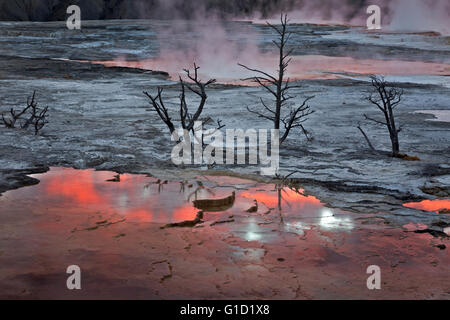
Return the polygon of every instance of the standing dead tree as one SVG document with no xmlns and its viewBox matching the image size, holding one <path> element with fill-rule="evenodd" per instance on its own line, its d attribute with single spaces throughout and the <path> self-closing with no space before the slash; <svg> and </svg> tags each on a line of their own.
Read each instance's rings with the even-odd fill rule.
<svg viewBox="0 0 450 320">
<path fill-rule="evenodd" d="M 307 120 L 307 116 L 313 113 L 307 102 L 315 97 L 313 96 L 307 97 L 298 107 L 290 107 L 288 112 L 285 111 L 288 104 L 294 97 L 289 94 L 289 90 L 300 86 L 291 85 L 290 79 L 286 77 L 287 70 L 291 59 L 292 49 L 286 51 L 286 46 L 291 36 L 287 29 L 288 23 L 287 15 L 281 15 L 281 26 L 278 27 L 269 23 L 267 23 L 279 36 L 279 41 L 272 41 L 279 48 L 279 59 L 278 72 L 275 77 L 270 74 L 261 70 L 251 68 L 241 64 L 238 65 L 258 75 L 243 80 L 251 80 L 261 86 L 275 98 L 275 107 L 269 107 L 261 97 L 260 102 L 264 108 L 262 111 L 251 109 L 247 106 L 247 110 L 261 118 L 272 121 L 274 125 L 274 129 L 280 129 L 281 123 L 284 127 L 284 132 L 280 134 L 280 144 L 282 144 L 288 136 L 292 129 L 299 127 L 308 139 L 310 139 L 307 131 L 302 124 Z"/>
<path fill-rule="evenodd" d="M 29 116 L 24 122 L 20 123 L 21 129 L 26 129 L 30 126 L 33 126 L 35 135 L 37 135 L 42 128 L 48 123 L 47 116 L 48 118 L 48 106 L 43 109 L 38 108 L 37 102 L 35 98 L 36 96 L 36 91 L 34 91 L 32 96 L 27 98 L 27 106 L 21 111 L 15 111 L 12 107 L 9 113 L 10 113 L 8 120 L 2 113 L 2 120 L 4 124 L 7 128 L 15 128 L 17 121 L 22 119 L 22 117 L 28 114 Z"/>
<path fill-rule="evenodd" d="M 188 132 L 192 132 L 195 136 L 195 124 L 200 118 L 206 104 L 207 99 L 206 88 L 217 81 L 215 79 L 211 79 L 204 83 L 199 79 L 198 70 L 201 68 L 194 64 L 194 71 L 193 75 L 188 68 L 184 70 L 188 79 L 192 82 L 186 82 L 180 77 L 179 79 L 181 87 L 179 110 L 180 123 L 182 128 Z M 166 106 L 162 97 L 163 89 L 160 87 L 156 96 L 152 96 L 147 92 L 143 93 L 148 97 L 153 108 L 157 113 L 160 118 L 167 126 L 172 135 L 176 129 L 172 118 L 167 107 Z M 188 90 L 201 99 L 195 111 L 192 114 L 189 110 L 188 104 L 186 100 L 186 91 Z M 219 119 L 217 122 L 217 130 L 218 130 L 224 127 Z M 205 124 L 211 121 L 210 117 L 202 124 Z"/>
<path fill-rule="evenodd" d="M 364 117 L 368 120 L 380 125 L 386 126 L 389 132 L 392 148 L 392 157 L 400 157 L 400 151 L 398 135 L 402 128 L 397 126 L 395 119 L 394 112 L 395 108 L 402 102 L 403 90 L 397 88 L 386 82 L 384 78 L 379 76 L 371 76 L 371 83 L 374 89 L 366 99 L 378 108 L 382 113 L 385 119 L 380 120 L 370 117 L 364 114 Z M 374 149 L 361 127 L 359 125 L 358 129 L 362 132 L 370 147 Z"/>
</svg>

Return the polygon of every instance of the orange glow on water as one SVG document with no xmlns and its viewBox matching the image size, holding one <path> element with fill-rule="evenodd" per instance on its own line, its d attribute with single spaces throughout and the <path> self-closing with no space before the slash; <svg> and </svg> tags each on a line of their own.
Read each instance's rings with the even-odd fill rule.
<svg viewBox="0 0 450 320">
<path fill-rule="evenodd" d="M 106 201 L 96 188 L 93 182 L 93 171 L 87 171 L 75 172 L 66 170 L 62 177 L 58 175 L 50 178 L 45 187 L 48 194 L 56 194 L 65 198 L 67 202 L 73 202 L 81 204 L 96 204 Z"/>
<path fill-rule="evenodd" d="M 38 185 L 9 192 L 8 197 L 2 197 L 7 207 L 15 203 L 24 203 L 31 206 L 30 210 L 38 211 L 50 209 L 60 214 L 65 214 L 80 218 L 85 217 L 101 216 L 103 220 L 107 217 L 113 220 L 124 218 L 128 221 L 166 223 L 194 220 L 199 210 L 193 206 L 193 199 L 220 199 L 228 197 L 235 191 L 235 201 L 228 206 L 212 212 L 205 211 L 209 218 L 221 213 L 234 214 L 241 214 L 253 206 L 255 199 L 260 205 L 261 210 L 267 210 L 264 206 L 274 209 L 278 208 L 278 193 L 273 184 L 257 184 L 253 181 L 229 177 L 202 177 L 187 183 L 181 184 L 177 181 L 160 183 L 158 179 L 142 175 L 122 174 L 119 181 L 113 182 L 109 181 L 117 175 L 112 172 L 58 168 L 53 168 L 47 173 L 35 176 L 41 181 Z M 303 213 L 308 214 L 318 214 L 324 205 L 315 197 L 302 195 L 302 189 L 298 193 L 293 190 L 284 187 L 281 191 L 281 205 L 283 212 L 289 215 L 301 217 Z M 247 186 L 247 188 L 233 189 L 232 185 Z M 197 183 L 198 179 L 203 183 Z M 226 184 L 220 187 L 220 183 Z"/>
<path fill-rule="evenodd" d="M 107 182 L 116 175 L 111 172 L 107 172 L 88 170 L 80 170 L 56 168 L 38 178 L 42 181 L 37 186 L 43 193 L 40 198 L 47 199 L 58 207 L 77 208 L 79 213 L 88 212 L 86 213 L 98 212 L 111 214 L 116 213 L 121 215 L 132 221 L 146 222 L 161 221 L 171 221 L 175 219 L 193 219 L 196 214 L 196 210 L 188 210 L 183 207 L 187 204 L 183 202 L 164 201 L 164 197 L 159 194 L 158 187 L 155 183 L 157 179 L 151 178 L 141 175 L 121 174 L 119 182 Z"/>
<path fill-rule="evenodd" d="M 324 207 L 320 200 L 312 196 L 305 196 L 296 192 L 293 190 L 286 188 L 281 191 L 281 203 L 283 207 L 287 206 L 290 211 L 297 213 L 307 208 L 319 208 Z M 268 191 L 247 191 L 240 193 L 240 196 L 250 199 L 254 199 L 270 208 L 277 208 L 279 199 L 277 191 L 266 192 Z M 300 189 L 299 192 L 303 192 Z"/>
<path fill-rule="evenodd" d="M 132 221 L 147 222 L 152 222 L 154 218 L 152 212 L 147 209 L 131 209 L 126 212 L 126 218 Z"/>
<path fill-rule="evenodd" d="M 174 221 L 183 221 L 190 220 L 194 219 L 196 215 L 199 210 L 190 205 L 186 205 L 186 206 L 179 208 L 175 210 L 174 211 L 172 215 Z"/>
<path fill-rule="evenodd" d="M 445 209 L 450 210 L 450 199 L 442 199 L 438 200 L 426 200 L 419 202 L 413 202 L 404 204 L 405 207 L 407 207 L 420 210 L 431 211 L 438 211 L 443 210 Z"/>
</svg>

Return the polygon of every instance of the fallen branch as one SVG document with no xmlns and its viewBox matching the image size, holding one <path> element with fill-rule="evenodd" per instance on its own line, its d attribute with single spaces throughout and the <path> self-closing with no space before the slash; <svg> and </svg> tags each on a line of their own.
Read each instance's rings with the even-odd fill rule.
<svg viewBox="0 0 450 320">
<path fill-rule="evenodd" d="M 373 146 L 370 140 L 366 134 L 361 127 L 362 126 L 357 126 L 357 127 L 360 131 L 364 137 L 372 151 L 377 151 Z"/>
</svg>

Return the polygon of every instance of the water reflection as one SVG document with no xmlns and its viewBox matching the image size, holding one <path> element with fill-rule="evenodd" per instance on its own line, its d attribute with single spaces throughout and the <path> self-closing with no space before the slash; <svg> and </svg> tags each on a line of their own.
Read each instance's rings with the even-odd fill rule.
<svg viewBox="0 0 450 320">
<path fill-rule="evenodd" d="M 322 211 L 322 215 L 319 223 L 322 228 L 327 229 L 335 229 L 337 228 L 350 230 L 353 229 L 353 224 L 352 220 L 348 217 L 336 217 L 333 212 L 329 209 L 323 209 Z"/>
<path fill-rule="evenodd" d="M 200 177 L 193 181 L 164 181 L 143 175 L 124 174 L 117 176 L 111 172 L 87 170 L 78 170 L 63 168 L 52 168 L 48 173 L 35 175 L 41 182 L 37 185 L 7 192 L 0 200 L 0 211 L 14 208 L 19 211 L 30 211 L 44 213 L 50 208 L 59 214 L 80 216 L 98 213 L 105 217 L 115 215 L 132 222 L 174 223 L 194 219 L 201 208 L 205 213 L 204 221 L 210 221 L 235 216 L 241 218 L 235 227 L 227 226 L 247 241 L 259 241 L 265 239 L 270 232 L 268 225 L 275 223 L 282 224 L 285 230 L 300 233 L 316 224 L 319 228 L 341 230 L 349 230 L 354 228 L 350 217 L 336 217 L 336 210 L 327 209 L 317 198 L 303 194 L 303 190 L 297 190 L 270 184 L 259 184 L 253 181 L 224 177 L 222 182 L 222 177 Z M 252 207 L 256 210 L 248 210 Z"/>
<path fill-rule="evenodd" d="M 253 218 L 247 223 L 246 230 L 246 231 L 244 235 L 244 239 L 248 241 L 255 241 L 260 240 L 262 239 L 262 235 L 260 231 L 260 229 L 254 218 Z"/>
</svg>

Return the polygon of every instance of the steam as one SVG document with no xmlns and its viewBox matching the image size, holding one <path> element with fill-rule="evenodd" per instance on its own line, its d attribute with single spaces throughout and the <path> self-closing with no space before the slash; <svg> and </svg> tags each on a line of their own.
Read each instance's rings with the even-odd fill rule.
<svg viewBox="0 0 450 320">
<path fill-rule="evenodd" d="M 194 63 L 201 67 L 200 76 L 205 81 L 212 77 L 216 78 L 223 83 L 242 83 L 238 80 L 254 75 L 236 64 L 239 63 L 262 70 L 276 70 L 277 58 L 275 52 L 262 52 L 258 45 L 262 30 L 249 23 L 230 23 L 223 19 L 225 14 L 229 20 L 238 20 L 245 16 L 260 22 L 273 19 L 276 24 L 279 20 L 281 10 L 288 13 L 291 23 L 346 24 L 364 25 L 367 18 L 366 8 L 370 4 L 378 4 L 382 9 L 383 30 L 408 32 L 427 31 L 436 31 L 447 35 L 450 29 L 449 22 L 450 5 L 448 0 L 397 0 L 393 1 L 381 0 L 284 0 L 274 1 L 266 0 L 254 1 L 255 5 L 247 15 L 232 11 L 236 1 L 230 0 L 228 9 L 212 10 L 207 6 L 208 0 L 189 1 L 181 0 L 153 0 L 151 8 L 146 1 L 135 1 L 135 10 L 140 14 L 139 19 L 154 16 L 156 11 L 163 17 L 170 17 L 165 27 L 157 32 L 159 47 L 159 57 L 135 62 L 126 61 L 126 57 L 119 57 L 114 65 L 124 65 L 153 70 L 163 70 L 169 72 L 173 80 L 178 80 L 179 75 L 183 75 L 183 69 L 192 69 Z M 324 71 L 360 73 L 365 74 L 368 70 L 360 70 L 354 67 L 358 62 L 343 58 L 328 59 L 324 57 L 295 57 L 289 70 L 292 70 L 291 79 L 308 78 L 330 79 L 336 76 Z M 384 72 L 390 74 L 404 74 L 393 66 L 385 70 L 376 62 L 371 62 L 372 72 Z M 436 66 L 440 70 L 431 72 L 438 75 L 443 66 Z M 333 69 L 333 64 L 338 65 L 339 69 Z M 420 69 L 418 64 L 415 71 Z"/>
<path fill-rule="evenodd" d="M 438 32 L 444 35 L 450 35 L 450 2 L 447 0 L 379 0 L 367 1 L 363 0 L 359 1 L 311 0 L 304 0 L 302 1 L 296 1 L 289 11 L 291 22 L 300 23 L 365 25 L 367 17 L 366 10 L 369 5 L 374 4 L 379 5 L 382 10 L 382 19 L 384 29 L 390 31 L 415 32 L 432 31 Z M 257 23 L 264 20 L 264 15 L 261 12 L 252 14 L 255 17 L 259 16 L 263 18 L 256 18 Z M 275 12 L 268 17 L 272 19 L 278 17 L 281 12 Z"/>
<path fill-rule="evenodd" d="M 160 54 L 161 57 L 169 57 L 173 61 L 177 61 L 178 66 L 175 66 L 180 73 L 184 68 L 191 68 L 194 63 L 201 67 L 200 74 L 206 74 L 213 75 L 218 78 L 225 79 L 239 78 L 238 76 L 241 71 L 237 65 L 237 61 L 241 61 L 248 62 L 255 58 L 260 56 L 260 52 L 257 42 L 258 36 L 255 29 L 250 25 L 244 25 L 240 24 L 233 26 L 217 20 L 199 22 L 186 22 L 178 21 L 173 23 L 171 27 L 163 32 L 159 35 L 161 47 Z M 186 34 L 186 30 L 189 30 L 189 36 L 185 39 L 178 39 L 175 44 L 164 40 L 174 34 Z M 179 28 L 183 29 L 184 33 L 178 33 Z"/>
<path fill-rule="evenodd" d="M 363 25 L 366 20 L 365 10 L 369 4 L 365 5 L 366 1 L 353 1 L 349 0 L 345 1 L 321 0 L 304 0 L 302 1 L 295 1 L 294 5 L 290 7 L 288 11 L 284 11 L 288 13 L 291 23 L 331 24 L 337 24 L 346 25 L 350 24 L 357 25 Z M 260 12 L 253 13 L 253 17 L 261 17 L 252 19 L 257 22 L 263 22 L 269 18 L 270 22 L 279 18 L 279 16 L 283 11 L 281 10 L 276 10 L 267 16 Z M 378 2 L 372 0 L 372 4 Z"/>
<path fill-rule="evenodd" d="M 447 0 L 396 0 L 391 6 L 392 15 L 388 29 L 393 30 L 410 32 L 431 31 L 435 31 L 445 35 L 450 35 L 450 2 Z"/>
</svg>

